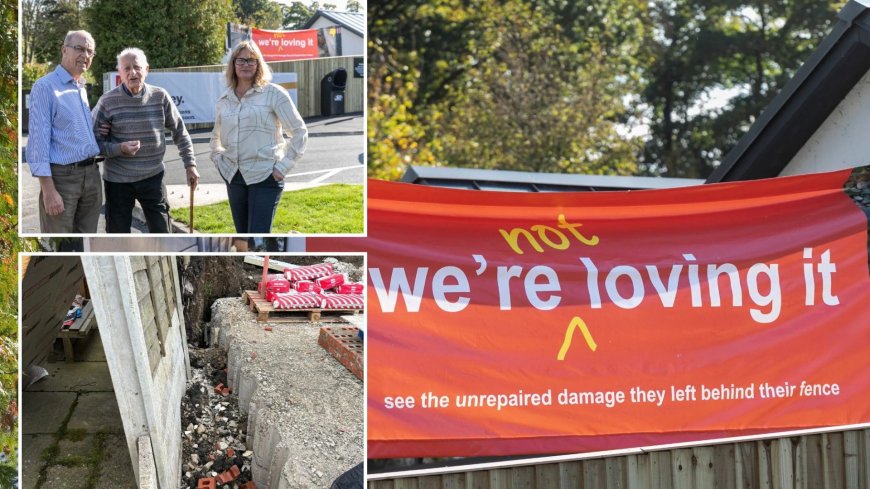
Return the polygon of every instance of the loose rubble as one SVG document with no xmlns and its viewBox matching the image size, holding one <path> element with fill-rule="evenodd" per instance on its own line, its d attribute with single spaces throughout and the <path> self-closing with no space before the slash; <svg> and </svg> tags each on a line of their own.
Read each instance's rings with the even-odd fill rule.
<svg viewBox="0 0 870 489">
<path fill-rule="evenodd" d="M 226 352 L 218 348 L 198 349 L 190 347 L 192 375 L 182 402 L 182 423 L 184 427 L 182 445 L 183 461 L 182 488 L 197 489 L 209 488 L 220 489 L 253 489 L 251 466 L 253 453 L 246 445 L 247 435 L 245 431 L 247 424 L 246 416 L 240 412 L 237 397 L 231 394 L 227 387 Z M 209 477 L 214 479 L 213 485 L 208 481 Z"/>
</svg>

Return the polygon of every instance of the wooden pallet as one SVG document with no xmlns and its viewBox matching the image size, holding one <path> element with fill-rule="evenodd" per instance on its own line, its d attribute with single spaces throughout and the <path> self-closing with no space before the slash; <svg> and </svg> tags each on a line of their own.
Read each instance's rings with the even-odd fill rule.
<svg viewBox="0 0 870 489">
<path fill-rule="evenodd" d="M 317 308 L 313 309 L 277 309 L 257 291 L 248 290 L 243 292 L 242 297 L 251 310 L 257 314 L 257 321 L 264 322 L 346 322 L 340 316 L 351 314 L 361 314 L 361 310 L 346 309 L 342 310 L 325 310 Z"/>
</svg>

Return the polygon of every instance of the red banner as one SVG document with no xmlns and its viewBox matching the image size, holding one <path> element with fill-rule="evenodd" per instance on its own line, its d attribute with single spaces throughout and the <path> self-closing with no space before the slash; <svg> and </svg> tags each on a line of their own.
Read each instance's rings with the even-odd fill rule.
<svg viewBox="0 0 870 489">
<path fill-rule="evenodd" d="M 361 250 L 368 252 L 368 457 L 470 456 L 575 452 L 870 421 L 867 348 L 870 341 L 867 218 L 842 189 L 849 171 L 659 191 L 544 194 L 468 191 L 369 181 L 367 239 L 308 239 L 308 251 Z"/>
<path fill-rule="evenodd" d="M 275 61 L 318 58 L 318 46 L 317 29 L 290 31 L 271 31 L 252 28 L 251 33 L 252 38 L 262 53 L 265 61 L 269 62 Z"/>
</svg>

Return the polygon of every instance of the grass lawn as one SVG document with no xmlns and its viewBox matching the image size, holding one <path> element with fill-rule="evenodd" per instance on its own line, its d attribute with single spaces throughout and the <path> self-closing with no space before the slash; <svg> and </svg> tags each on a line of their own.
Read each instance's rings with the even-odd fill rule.
<svg viewBox="0 0 870 489">
<path fill-rule="evenodd" d="M 273 234 L 285 234 L 291 231 L 307 234 L 359 234 L 363 233 L 364 208 L 363 185 L 332 184 L 303 190 L 285 192 L 278 207 L 272 229 Z M 231 234 L 235 232 L 228 201 L 205 206 L 196 206 L 194 220 L 196 231 L 203 233 L 220 233 Z M 175 220 L 187 224 L 189 223 L 189 208 L 178 208 L 170 210 L 171 217 Z"/>
</svg>

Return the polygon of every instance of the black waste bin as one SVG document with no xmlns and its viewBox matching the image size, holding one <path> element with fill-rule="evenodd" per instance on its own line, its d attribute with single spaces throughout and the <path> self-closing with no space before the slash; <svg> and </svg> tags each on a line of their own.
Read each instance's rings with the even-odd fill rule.
<svg viewBox="0 0 870 489">
<path fill-rule="evenodd" d="M 327 74 L 321 81 L 321 115 L 326 116 L 345 114 L 345 91 L 347 83 L 347 71 L 343 68 L 338 68 Z"/>
<path fill-rule="evenodd" d="M 24 109 L 22 112 L 22 116 L 20 121 L 20 125 L 23 133 L 28 133 L 29 120 L 30 100 L 30 89 L 24 89 L 21 93 L 21 98 L 25 101 L 24 105 Z"/>
</svg>

